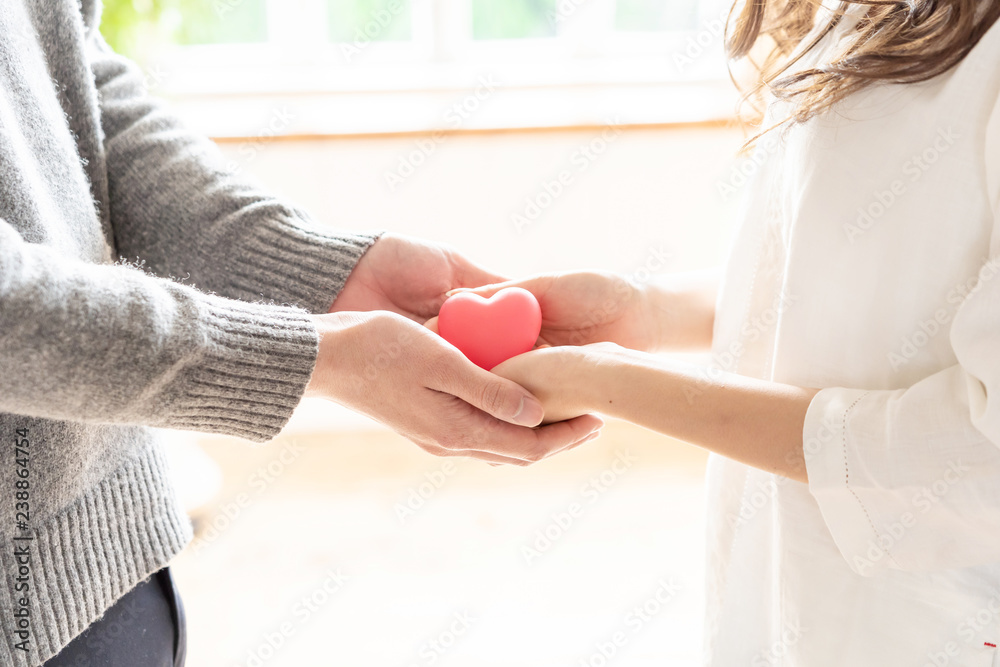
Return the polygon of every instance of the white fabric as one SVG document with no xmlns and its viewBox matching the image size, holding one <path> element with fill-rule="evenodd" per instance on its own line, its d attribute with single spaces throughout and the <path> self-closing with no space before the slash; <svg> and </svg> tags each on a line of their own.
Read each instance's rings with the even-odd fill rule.
<svg viewBox="0 0 1000 667">
<path fill-rule="evenodd" d="M 726 371 L 798 386 L 822 388 L 809 407 L 804 428 L 809 485 L 775 476 L 712 454 L 708 472 L 709 511 L 705 664 L 712 666 L 854 667 L 993 666 L 1000 637 L 1000 225 L 997 218 L 1000 180 L 1000 27 L 997 23 L 957 67 L 927 83 L 876 86 L 840 102 L 833 110 L 763 141 L 746 171 L 756 170 L 745 188 L 741 227 L 733 244 L 719 300 L 713 348 L 713 364 Z M 822 48 L 832 49 L 842 30 L 828 36 Z"/>
</svg>

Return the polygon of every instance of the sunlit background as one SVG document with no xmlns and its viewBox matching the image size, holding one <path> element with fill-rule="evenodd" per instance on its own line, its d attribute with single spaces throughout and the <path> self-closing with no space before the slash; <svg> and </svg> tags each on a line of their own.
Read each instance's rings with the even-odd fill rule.
<svg viewBox="0 0 1000 667">
<path fill-rule="evenodd" d="M 628 273 L 641 282 L 665 273 L 719 265 L 726 255 L 747 164 L 735 158 L 744 134 L 731 120 L 737 98 L 726 75 L 721 36 L 726 2 L 681 0 L 106 0 L 102 30 L 113 47 L 140 63 L 152 93 L 167 99 L 191 128 L 217 140 L 232 170 L 307 209 L 317 221 L 340 229 L 387 229 L 450 243 L 487 267 L 512 276 L 541 271 L 598 268 Z M 502 665 L 588 667 L 698 664 L 702 620 L 704 452 L 620 421 L 609 423 L 600 439 L 561 457 L 522 470 L 432 457 L 384 428 L 324 401 L 305 401 L 282 434 L 264 447 L 236 439 L 169 430 L 177 480 L 195 521 L 197 538 L 173 564 L 188 612 L 188 667 Z M 547 184 L 568 169 L 571 183 L 555 195 Z"/>
</svg>

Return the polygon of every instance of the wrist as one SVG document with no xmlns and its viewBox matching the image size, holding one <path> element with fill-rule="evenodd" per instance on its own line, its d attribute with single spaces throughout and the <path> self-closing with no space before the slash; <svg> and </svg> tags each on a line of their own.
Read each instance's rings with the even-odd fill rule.
<svg viewBox="0 0 1000 667">
<path fill-rule="evenodd" d="M 336 378 L 349 370 L 345 366 L 353 359 L 358 358 L 357 344 L 364 337 L 364 331 L 370 328 L 371 322 L 376 316 L 370 313 L 348 311 L 311 316 L 317 330 L 318 338 L 318 347 L 317 356 L 313 371 L 304 393 L 305 397 L 332 398 L 332 388 L 339 385 Z"/>
<path fill-rule="evenodd" d="M 663 348 L 666 331 L 663 315 L 664 311 L 660 302 L 662 296 L 656 284 L 645 283 L 634 286 L 636 290 L 636 302 L 639 315 L 638 321 L 643 323 L 644 338 L 640 350 L 647 352 L 654 352 Z"/>
<path fill-rule="evenodd" d="M 694 351 L 710 349 L 712 342 L 719 277 L 719 269 L 710 269 L 669 275 L 662 281 L 643 286 L 642 301 L 648 329 L 652 332 L 652 343 L 646 350 L 652 352 L 675 351 Z"/>
<path fill-rule="evenodd" d="M 580 348 L 586 351 L 574 372 L 567 380 L 570 391 L 574 393 L 579 404 L 588 412 L 597 412 L 614 417 L 619 417 L 630 385 L 634 380 L 635 369 L 642 364 L 636 359 L 647 355 L 642 352 L 623 347 L 613 343 L 599 343 Z"/>
<path fill-rule="evenodd" d="M 599 373 L 600 367 L 593 355 L 588 352 L 587 347 L 564 347 L 559 349 L 570 356 L 570 363 L 562 364 L 559 369 L 554 375 L 556 393 L 564 398 L 565 403 L 574 414 L 590 413 L 600 409 L 600 400 L 602 395 L 597 388 L 600 383 Z"/>
</svg>

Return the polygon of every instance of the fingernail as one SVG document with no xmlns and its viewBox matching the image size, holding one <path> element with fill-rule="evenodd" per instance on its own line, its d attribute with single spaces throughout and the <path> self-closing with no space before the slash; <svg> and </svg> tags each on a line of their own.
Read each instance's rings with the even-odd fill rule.
<svg viewBox="0 0 1000 667">
<path fill-rule="evenodd" d="M 448 297 L 452 296 L 457 293 L 465 291 L 469 291 L 468 290 L 467 288 L 456 288 L 445 292 L 445 296 Z"/>
<path fill-rule="evenodd" d="M 513 422 L 519 425 L 533 427 L 541 423 L 544 416 L 544 409 L 538 401 L 529 399 L 522 395 L 518 411 L 513 418 Z"/>
</svg>

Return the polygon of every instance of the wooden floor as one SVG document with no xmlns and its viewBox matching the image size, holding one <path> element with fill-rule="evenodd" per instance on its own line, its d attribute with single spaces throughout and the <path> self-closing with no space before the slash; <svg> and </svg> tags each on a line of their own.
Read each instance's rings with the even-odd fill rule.
<svg viewBox="0 0 1000 667">
<path fill-rule="evenodd" d="M 173 564 L 188 616 L 188 667 L 310 667 L 314 666 L 387 667 L 461 666 L 502 667 L 696 666 L 700 646 L 704 511 L 702 483 L 706 456 L 701 450 L 624 423 L 610 422 L 601 438 L 564 455 L 527 468 L 491 467 L 474 461 L 433 458 L 392 433 L 373 429 L 335 434 L 282 436 L 262 447 L 230 438 L 203 438 L 200 445 L 224 469 L 223 491 L 197 522 L 199 536 Z"/>
</svg>

